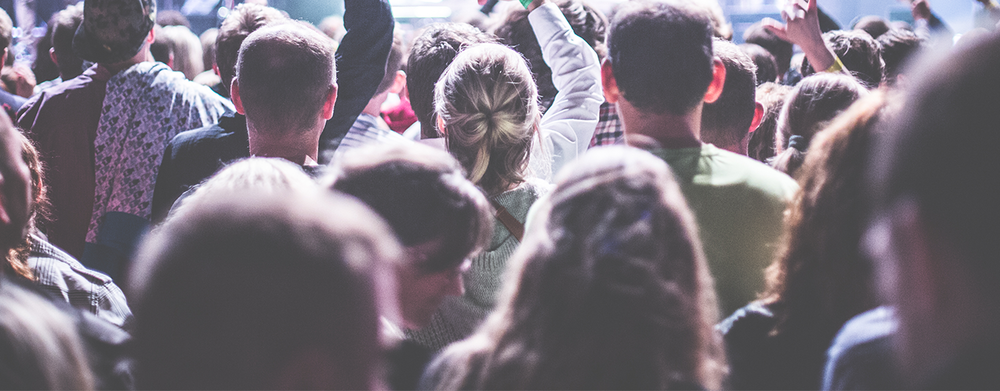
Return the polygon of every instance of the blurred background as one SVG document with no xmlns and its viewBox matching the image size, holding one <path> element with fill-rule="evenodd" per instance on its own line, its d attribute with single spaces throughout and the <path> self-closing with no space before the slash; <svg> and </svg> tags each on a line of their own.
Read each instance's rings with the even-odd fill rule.
<svg viewBox="0 0 1000 391">
<path fill-rule="evenodd" d="M 294 18 L 306 20 L 318 25 L 326 18 L 343 16 L 343 0 L 156 0 L 161 13 L 167 10 L 178 11 L 190 21 L 191 30 L 196 34 L 217 26 L 234 6 L 245 1 L 260 2 L 284 10 Z M 486 22 L 486 15 L 480 12 L 481 8 L 474 0 L 389 0 L 396 17 L 404 31 L 411 31 L 433 22 L 452 21 L 480 24 Z M 15 24 L 13 53 L 18 62 L 29 62 L 35 58 L 31 43 L 45 35 L 46 23 L 52 14 L 80 0 L 0 0 L 0 6 L 10 14 Z M 876 15 L 892 20 L 912 21 L 908 0 L 820 0 L 820 8 L 842 27 L 848 28 L 862 15 Z M 764 17 L 780 18 L 779 10 L 786 0 L 718 0 L 734 30 L 733 40 L 740 44 L 744 28 Z M 973 27 L 975 11 L 983 6 L 975 0 L 929 0 L 931 10 L 959 35 Z M 592 4 L 609 14 L 621 0 L 591 0 Z M 521 5 L 513 1 L 499 1 L 492 14 L 500 13 L 504 7 Z"/>
</svg>

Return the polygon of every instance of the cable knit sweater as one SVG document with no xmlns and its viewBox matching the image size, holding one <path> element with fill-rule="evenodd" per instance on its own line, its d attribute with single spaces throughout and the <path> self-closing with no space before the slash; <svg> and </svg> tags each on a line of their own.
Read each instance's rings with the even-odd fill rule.
<svg viewBox="0 0 1000 391">
<path fill-rule="evenodd" d="M 512 255 L 519 243 L 498 219 L 494 219 L 493 235 L 487 248 L 473 259 L 470 269 L 463 275 L 465 291 L 463 296 L 446 298 L 432 318 L 431 323 L 421 330 L 408 330 L 406 333 L 409 338 L 436 351 L 451 343 L 469 336 L 493 309 L 503 280 L 508 258 Z M 529 209 L 534 202 L 551 188 L 547 183 L 539 180 L 530 180 L 524 184 L 512 190 L 503 193 L 493 198 L 507 209 L 509 213 L 524 223 Z"/>
</svg>

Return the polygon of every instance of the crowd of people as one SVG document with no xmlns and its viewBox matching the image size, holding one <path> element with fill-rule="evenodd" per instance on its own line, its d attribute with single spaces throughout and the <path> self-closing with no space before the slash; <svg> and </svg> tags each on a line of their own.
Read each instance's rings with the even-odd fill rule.
<svg viewBox="0 0 1000 391">
<path fill-rule="evenodd" d="M 396 26 L 388 0 L 346 0 L 342 22 L 315 27 L 259 2 L 240 4 L 215 28 L 197 37 L 178 13 L 157 13 L 154 0 L 87 0 L 53 15 L 33 73 L 0 59 L 0 254 L 0 389 L 810 389 L 999 388 L 1000 306 L 1000 208 L 992 197 L 1000 190 L 1000 155 L 985 150 L 1000 142 L 999 5 L 983 0 L 982 27 L 958 36 L 936 17 L 926 0 L 912 1 L 914 25 L 865 15 L 845 29 L 824 14 L 815 0 L 790 0 L 778 20 L 764 19 L 747 29 L 739 46 L 716 0 L 630 0 L 606 14 L 582 0 L 520 0 L 479 26 L 449 21 L 406 33 Z M 12 21 L 0 10 L 0 47 L 10 47 Z"/>
</svg>

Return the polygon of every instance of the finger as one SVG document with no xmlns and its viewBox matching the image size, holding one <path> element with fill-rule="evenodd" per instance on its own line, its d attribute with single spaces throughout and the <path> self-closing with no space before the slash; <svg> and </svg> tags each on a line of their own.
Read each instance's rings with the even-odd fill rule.
<svg viewBox="0 0 1000 391">
<path fill-rule="evenodd" d="M 790 42 L 787 35 L 787 29 L 785 25 L 773 19 L 769 18 L 762 19 L 762 24 L 765 28 L 773 33 L 780 39 Z"/>
<path fill-rule="evenodd" d="M 806 10 L 806 11 L 811 12 L 815 12 L 818 8 L 817 1 L 819 0 L 808 0 L 808 4 Z"/>
</svg>

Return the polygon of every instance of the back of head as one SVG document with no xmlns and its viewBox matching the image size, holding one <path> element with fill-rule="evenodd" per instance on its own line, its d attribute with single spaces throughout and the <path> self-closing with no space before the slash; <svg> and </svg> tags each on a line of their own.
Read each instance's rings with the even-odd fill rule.
<svg viewBox="0 0 1000 391">
<path fill-rule="evenodd" d="M 823 34 L 824 40 L 842 61 L 845 68 L 869 88 L 877 88 L 884 78 L 884 63 L 881 57 L 880 45 L 867 33 L 860 31 L 849 31 L 835 30 Z M 809 63 L 808 58 L 804 58 L 801 68 L 801 73 L 804 78 L 817 72 Z"/>
<path fill-rule="evenodd" d="M 152 233 L 141 248 L 131 271 L 132 297 L 136 314 L 135 335 L 136 380 L 139 387 L 149 389 L 367 389 L 376 388 L 379 360 L 377 294 L 392 294 L 392 285 L 378 285 L 378 280 L 399 255 L 398 245 L 381 219 L 358 202 L 334 194 L 308 193 L 262 194 L 251 189 L 237 192 L 221 190 L 201 198 Z"/>
<path fill-rule="evenodd" d="M 388 54 L 385 73 L 381 81 L 376 90 L 375 95 L 378 95 L 388 90 L 395 82 L 398 71 L 401 70 L 405 60 L 403 50 L 403 33 L 398 28 L 394 33 L 393 42 Z"/>
<path fill-rule="evenodd" d="M 872 169 L 869 181 L 876 213 L 873 223 L 890 216 L 895 237 L 903 225 L 907 230 L 924 229 L 928 243 L 895 240 L 895 254 L 879 260 L 887 265 L 882 279 L 893 291 L 893 302 L 901 307 L 901 323 L 909 332 L 902 342 L 904 360 L 914 364 L 905 374 L 915 381 L 912 387 L 927 387 L 923 382 L 928 375 L 940 375 L 927 370 L 936 367 L 962 349 L 997 346 L 996 335 L 982 330 L 996 330 L 1000 294 L 997 289 L 1000 224 L 1000 205 L 994 198 L 1000 183 L 996 170 L 1000 165 L 1000 155 L 993 151 L 999 140 L 1000 111 L 994 105 L 1000 98 L 1000 78 L 994 70 L 1000 65 L 1000 40 L 995 36 L 964 48 L 941 54 L 934 63 L 921 65 L 900 117 L 888 123 L 886 135 L 878 140 L 871 161 Z M 934 295 L 936 301 L 943 298 L 945 290 L 929 289 L 926 281 L 933 281 L 941 288 L 958 282 L 968 294 L 960 312 L 965 319 L 938 316 L 920 302 L 909 302 L 908 297 Z M 996 383 L 982 383 L 996 378 L 993 371 L 984 367 L 982 371 L 972 370 L 973 375 L 942 387 L 971 388 L 996 388 Z M 954 335 L 942 335 L 939 330 L 980 330 L 960 336 L 968 345 L 954 346 Z M 917 261 L 899 255 L 931 251 L 919 268 L 910 267 Z M 957 275 L 946 281 L 939 275 L 926 275 L 929 270 L 948 270 Z M 920 222 L 900 212 L 907 203 L 919 214 Z M 923 277 L 914 279 L 922 269 Z M 973 324 L 961 324 L 971 319 Z"/>
<path fill-rule="evenodd" d="M 701 137 L 702 141 L 721 147 L 736 146 L 741 145 L 744 138 L 748 136 L 755 112 L 756 102 L 756 67 L 753 61 L 734 44 L 716 38 L 713 43 L 715 56 L 722 61 L 726 69 L 726 77 L 722 93 L 714 103 L 703 105 L 701 128 Z"/>
<path fill-rule="evenodd" d="M 878 39 L 882 35 L 891 30 L 886 20 L 878 16 L 869 15 L 860 18 L 854 26 L 854 29 L 866 32 L 874 39 Z"/>
<path fill-rule="evenodd" d="M 539 211 L 539 221 L 510 261 L 509 284 L 503 294 L 500 306 L 475 337 L 487 339 L 470 373 L 479 373 L 475 378 L 465 379 L 465 387 L 481 389 L 625 389 L 718 388 L 722 358 L 716 359 L 717 348 L 712 327 L 716 319 L 713 286 L 697 237 L 694 219 L 666 163 L 645 152 L 625 147 L 598 148 L 571 162 L 557 179 L 557 185 Z"/>
<path fill-rule="evenodd" d="M 439 247 L 442 251 L 416 266 L 419 270 L 430 273 L 454 268 L 488 243 L 493 222 L 485 196 L 465 177 L 457 161 L 446 152 L 420 144 L 406 145 L 383 145 L 352 150 L 340 157 L 333 172 L 326 180 L 327 187 L 356 197 L 377 212 L 392 228 L 403 246 L 411 247 L 438 240 L 443 240 Z"/>
<path fill-rule="evenodd" d="M 317 122 L 317 116 L 334 88 L 335 80 L 334 45 L 331 39 L 307 23 L 302 22 L 267 26 L 250 34 L 241 46 L 237 60 L 235 82 L 239 84 L 239 93 L 248 121 L 258 131 L 280 134 L 288 132 L 296 133 L 308 130 Z"/>
<path fill-rule="evenodd" d="M 83 3 L 84 19 L 73 38 L 73 50 L 82 59 L 115 68 L 142 60 L 139 55 L 146 46 L 146 40 L 155 25 L 156 1 L 152 0 L 90 0 Z"/>
<path fill-rule="evenodd" d="M 213 27 L 202 32 L 199 37 L 203 51 L 202 59 L 203 69 L 206 71 L 212 70 L 212 68 L 215 64 L 216 60 L 216 43 L 219 32 L 218 28 Z"/>
<path fill-rule="evenodd" d="M 764 112 L 757 128 L 752 132 L 748 145 L 748 156 L 762 162 L 766 162 L 776 155 L 775 146 L 775 135 L 779 116 L 784 106 L 785 100 L 793 87 L 778 84 L 772 81 L 761 85 L 756 91 L 757 101 L 763 105 Z"/>
<path fill-rule="evenodd" d="M 412 107 L 422 127 L 422 138 L 435 138 L 440 136 L 436 130 L 436 122 L 434 115 L 435 85 L 444 71 L 448 67 L 459 52 L 469 46 L 481 43 L 495 42 L 495 37 L 466 24 L 452 23 L 441 23 L 428 26 L 412 43 L 407 62 L 407 89 Z"/>
<path fill-rule="evenodd" d="M 739 49 L 748 55 L 752 60 L 756 66 L 756 78 L 758 86 L 767 82 L 778 82 L 778 77 L 777 62 L 772 54 L 759 45 L 745 43 L 739 45 Z"/>
<path fill-rule="evenodd" d="M 609 34 L 609 52 L 608 56 L 618 88 L 629 103 L 642 111 L 680 115 L 689 111 L 701 101 L 713 77 L 712 27 L 708 18 L 700 8 L 687 2 L 642 0 L 623 4 L 612 19 Z"/>
<path fill-rule="evenodd" d="M 537 83 L 540 97 L 540 106 L 543 113 L 549 108 L 558 92 L 552 82 L 552 72 L 543 59 L 542 52 L 528 19 L 528 11 L 519 7 L 509 7 L 507 15 L 503 22 L 494 28 L 492 32 L 500 41 L 523 55 L 526 59 Z M 560 9 L 573 29 L 575 34 L 582 38 L 597 52 L 600 59 L 604 58 L 607 52 L 606 41 L 608 22 L 603 13 L 581 0 L 564 0 L 557 3 Z"/>
<path fill-rule="evenodd" d="M 235 75 L 235 69 L 240 48 L 244 40 L 253 32 L 262 27 L 272 23 L 289 21 L 287 17 L 281 11 L 264 5 L 249 3 L 243 3 L 236 6 L 233 10 L 221 24 L 216 42 L 216 64 L 219 71 L 219 75 L 226 90 L 228 90 Z"/>
<path fill-rule="evenodd" d="M 779 117 L 775 137 L 775 149 L 778 155 L 773 165 L 778 170 L 793 176 L 801 164 L 814 135 L 823 128 L 835 117 L 867 92 L 864 86 L 851 76 L 836 74 L 823 73 L 810 76 L 802 80 L 791 92 L 786 101 Z"/>
<path fill-rule="evenodd" d="M 881 47 L 881 55 L 885 64 L 885 79 L 888 85 L 895 85 L 898 78 L 904 67 L 910 59 L 914 58 L 919 51 L 926 46 L 926 41 L 911 31 L 900 29 L 891 29 L 877 39 Z"/>
<path fill-rule="evenodd" d="M 73 319 L 40 296 L 21 287 L 8 280 L 1 280 L 0 285 L 0 383 L 6 389 L 21 389 L 58 390 L 65 389 L 94 390 L 94 381 L 83 344 Z"/>
<path fill-rule="evenodd" d="M 456 157 L 468 174 L 469 180 L 479 185 L 488 195 L 496 195 L 523 181 L 532 143 L 540 118 L 536 86 L 523 58 L 511 49 L 500 44 L 480 44 L 461 51 L 442 75 L 435 89 L 435 114 L 442 123 L 449 151 Z"/>
<path fill-rule="evenodd" d="M 793 53 L 793 45 L 790 43 L 779 38 L 759 22 L 752 25 L 745 30 L 743 36 L 744 42 L 761 46 L 774 56 L 777 66 L 778 75 L 781 77 L 788 71 Z"/>
<path fill-rule="evenodd" d="M 202 62 L 203 51 L 200 39 L 187 27 L 179 25 L 165 26 L 158 30 L 157 40 L 163 37 L 170 49 L 170 52 L 173 56 L 173 69 L 183 73 L 188 80 L 192 80 L 200 73 L 204 70 Z"/>
<path fill-rule="evenodd" d="M 73 36 L 83 19 L 83 6 L 78 4 L 69 6 L 55 15 L 52 20 L 53 24 L 52 38 L 51 45 L 56 55 L 59 72 L 63 80 L 68 80 L 77 76 L 83 72 L 82 66 L 84 61 L 74 53 L 72 47 Z M 44 53 L 40 53 L 39 56 L 44 56 Z"/>
</svg>

